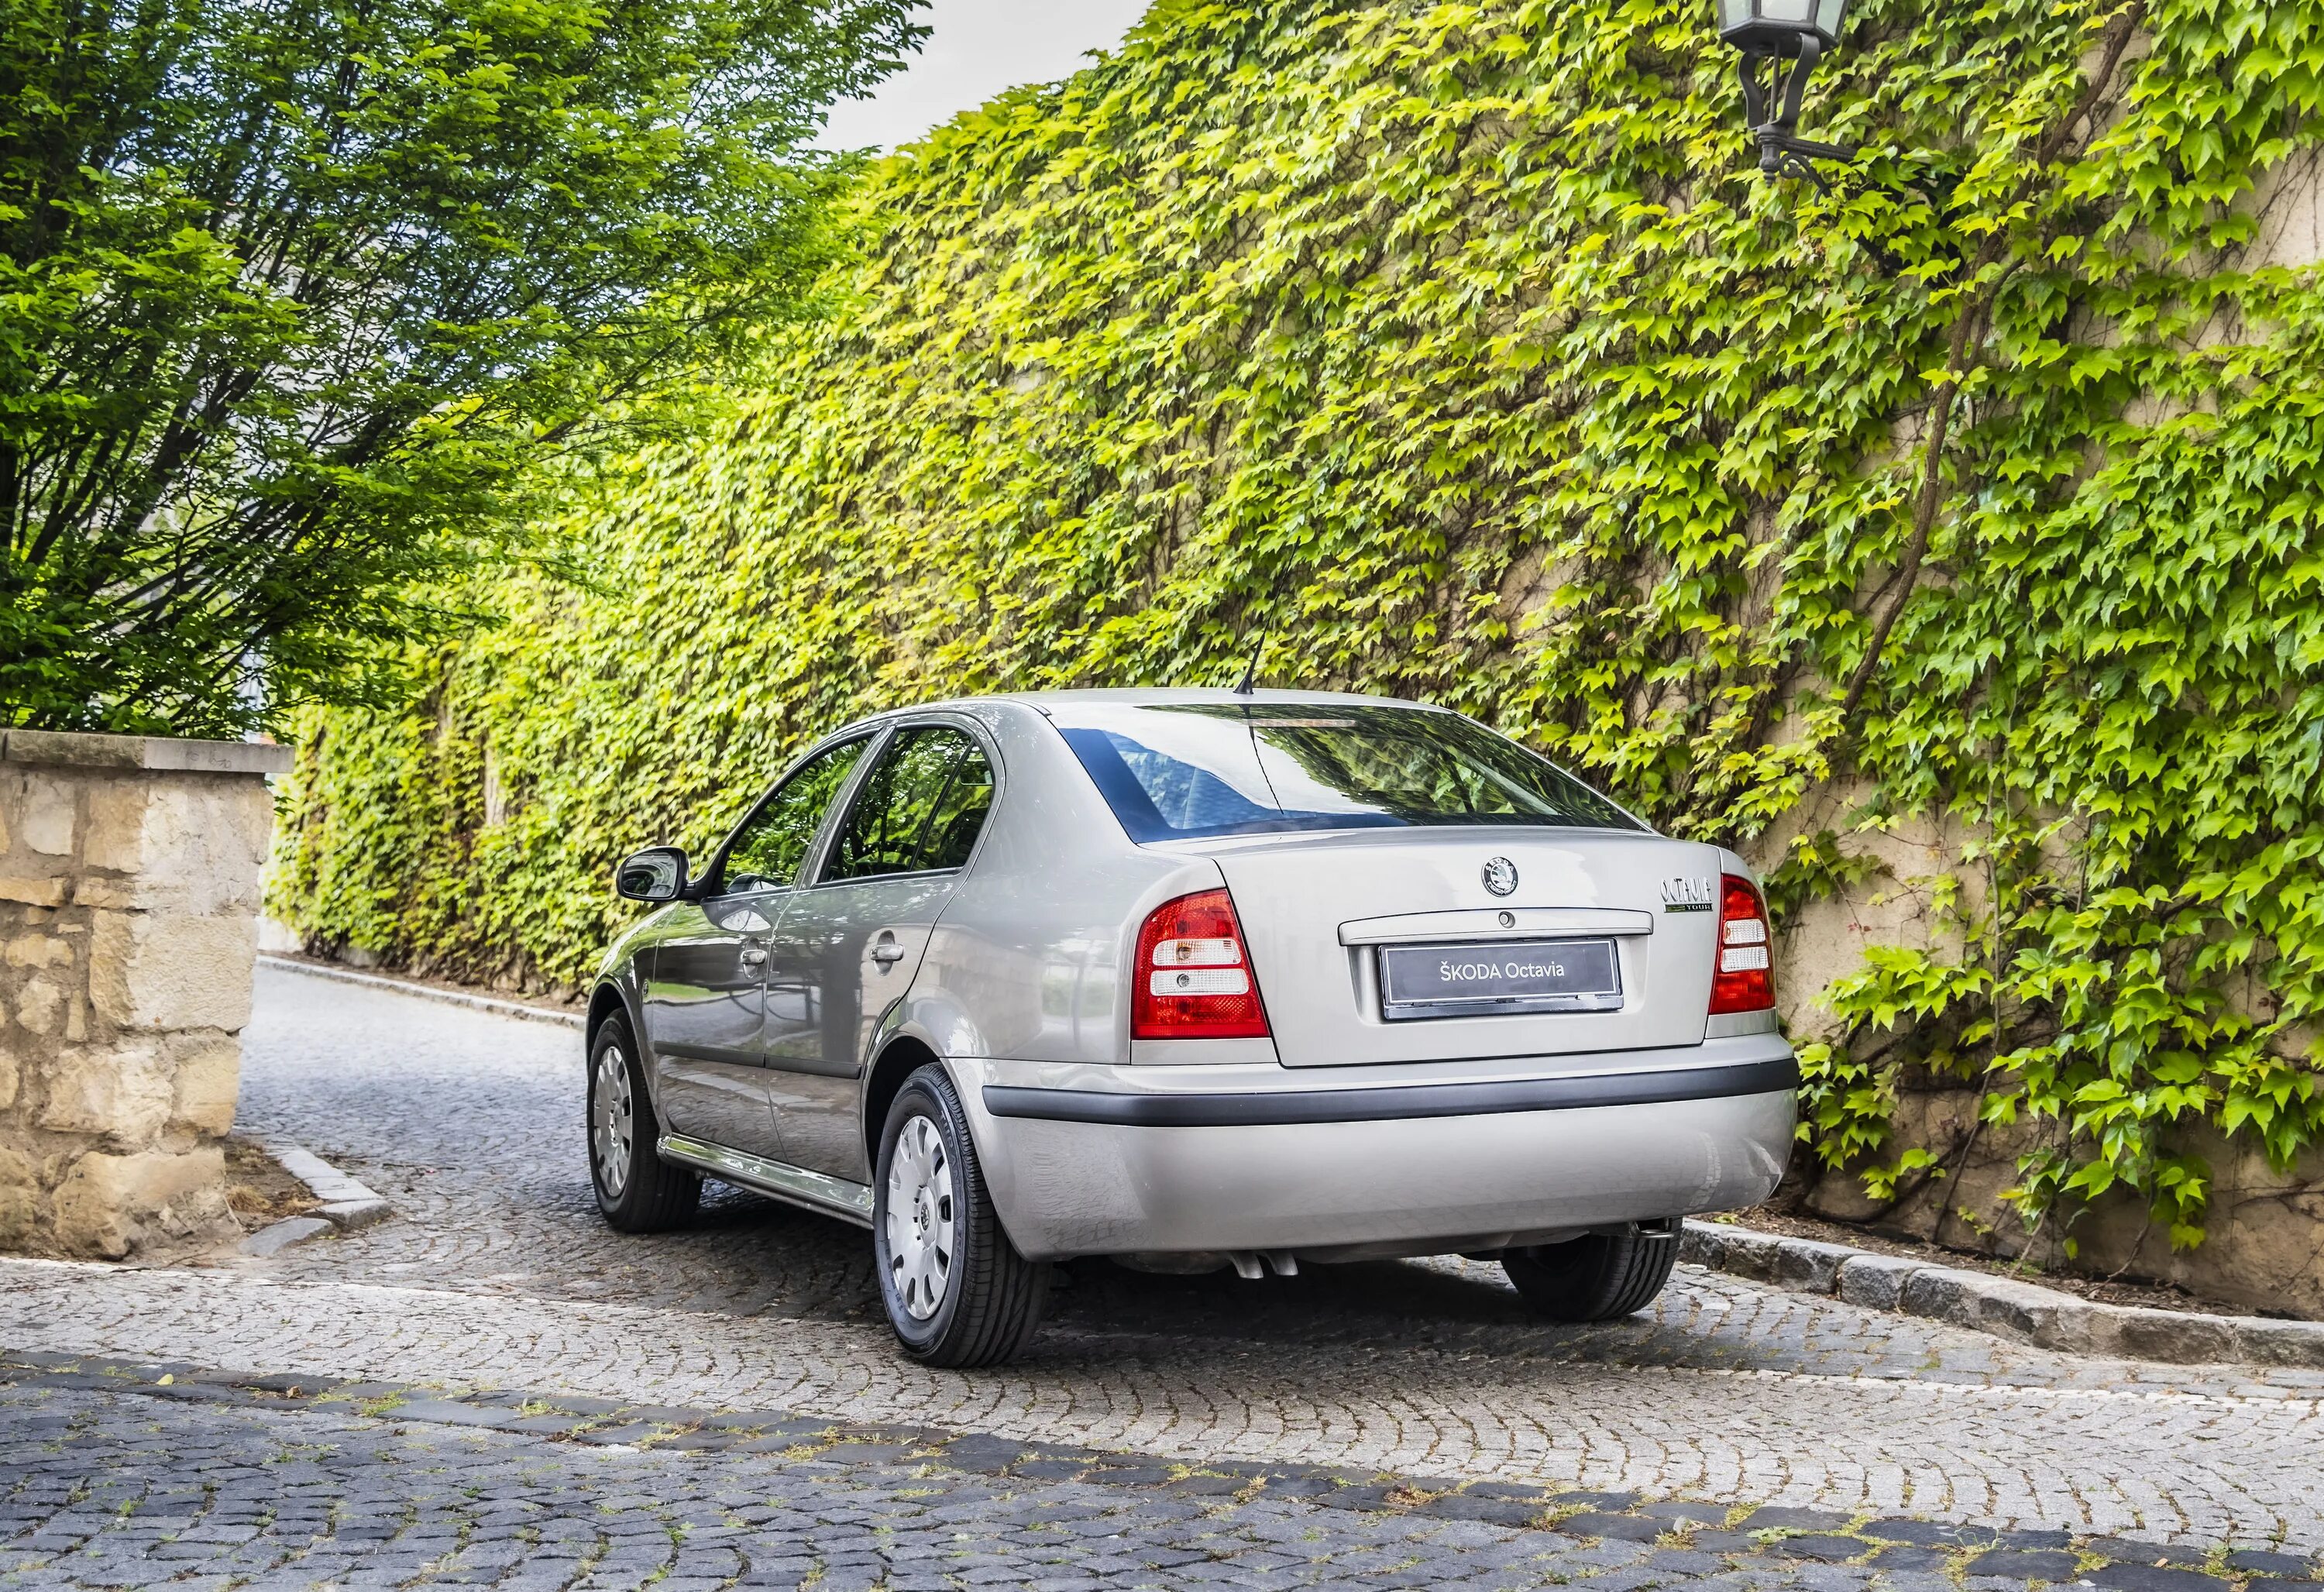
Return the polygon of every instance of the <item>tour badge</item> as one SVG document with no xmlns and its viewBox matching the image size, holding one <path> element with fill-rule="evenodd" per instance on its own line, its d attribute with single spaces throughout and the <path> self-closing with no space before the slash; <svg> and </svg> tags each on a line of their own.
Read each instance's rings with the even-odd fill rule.
<svg viewBox="0 0 2324 1592">
<path fill-rule="evenodd" d="M 1665 880 L 1662 886 L 1662 899 L 1665 913 L 1710 912 L 1714 905 L 1714 882 L 1710 877 L 1676 877 Z"/>
<path fill-rule="evenodd" d="M 1518 874 L 1514 863 L 1505 857 L 1497 856 L 1487 861 L 1481 870 L 1482 883 L 1489 891 L 1498 897 L 1505 897 L 1515 891 L 1518 882 Z"/>
</svg>

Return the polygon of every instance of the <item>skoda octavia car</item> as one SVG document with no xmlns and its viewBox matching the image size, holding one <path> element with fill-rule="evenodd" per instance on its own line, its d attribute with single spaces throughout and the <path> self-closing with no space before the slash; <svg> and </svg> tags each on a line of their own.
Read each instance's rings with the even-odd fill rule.
<svg viewBox="0 0 2324 1592">
<path fill-rule="evenodd" d="M 686 1220 L 705 1175 L 869 1227 L 888 1316 L 909 1353 L 939 1365 L 992 1364 L 1020 1348 L 1037 1324 L 1051 1260 L 1102 1255 L 1174 1270 L 1232 1265 L 1247 1276 L 1357 1258 L 1456 1252 L 1497 1257 L 1533 1307 L 1560 1321 L 1601 1320 L 1644 1307 L 1669 1276 L 1680 1216 L 1756 1203 L 1777 1184 L 1793 1136 L 1797 1066 L 1775 1019 L 1767 914 L 1743 860 L 1717 846 L 1668 840 L 1544 759 L 1457 713 L 1401 702 L 1320 693 L 1149 691 L 1055 694 L 951 702 L 874 716 L 825 737 L 781 776 L 702 863 L 659 847 L 620 864 L 619 893 L 659 907 L 611 947 L 588 1009 L 588 1143 L 599 1206 L 616 1228 L 649 1231 Z"/>
</svg>

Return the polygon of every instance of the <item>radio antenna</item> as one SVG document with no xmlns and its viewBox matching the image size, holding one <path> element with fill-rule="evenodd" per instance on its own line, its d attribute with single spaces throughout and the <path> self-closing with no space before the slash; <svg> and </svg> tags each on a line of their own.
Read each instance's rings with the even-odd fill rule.
<svg viewBox="0 0 2324 1592">
<path fill-rule="evenodd" d="M 1266 639 L 1265 631 L 1261 631 L 1252 649 L 1246 667 L 1238 682 L 1232 689 L 1235 695 L 1250 695 L 1254 694 L 1256 672 Z"/>
</svg>

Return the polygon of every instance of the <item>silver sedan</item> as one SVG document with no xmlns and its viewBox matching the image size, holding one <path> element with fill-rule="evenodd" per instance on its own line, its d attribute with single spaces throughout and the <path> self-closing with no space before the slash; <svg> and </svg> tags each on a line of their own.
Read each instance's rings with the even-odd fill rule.
<svg viewBox="0 0 2324 1592">
<path fill-rule="evenodd" d="M 1538 756 L 1452 712 L 1379 698 L 1307 693 L 1143 690 L 977 698 L 881 714 L 829 735 L 784 773 L 699 867 L 673 847 L 639 852 L 616 870 L 620 894 L 659 907 L 609 949 L 588 1010 L 590 1156 L 600 1209 L 621 1229 L 662 1229 L 690 1217 L 705 1175 L 869 1227 L 889 1318 L 909 1353 L 939 1365 L 995 1364 L 1020 1349 L 1037 1327 L 1052 1260 L 1094 1255 L 1175 1271 L 1232 1265 L 1248 1278 L 1351 1259 L 1454 1252 L 1497 1256 L 1528 1302 L 1559 1321 L 1602 1320 L 1645 1307 L 1670 1275 L 1679 1217 L 1756 1203 L 1775 1189 L 1793 1140 L 1797 1067 L 1775 1016 L 1768 921 L 1758 886 L 1733 851 L 1666 838 Z"/>
</svg>

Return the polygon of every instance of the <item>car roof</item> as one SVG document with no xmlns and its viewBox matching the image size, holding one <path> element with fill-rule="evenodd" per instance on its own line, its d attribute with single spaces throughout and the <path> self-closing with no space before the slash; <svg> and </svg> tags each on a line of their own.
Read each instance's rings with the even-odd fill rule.
<svg viewBox="0 0 2324 1592">
<path fill-rule="evenodd" d="M 870 717 L 885 718 L 899 713 L 999 703 L 1027 706 L 1047 715 L 1055 709 L 1081 705 L 1162 706 L 1201 704 L 1369 704 L 1446 712 L 1433 704 L 1374 695 L 1259 688 L 1246 693 L 1222 687 L 1139 687 L 1113 689 L 1080 689 L 1001 694 L 947 699 L 890 710 Z"/>
</svg>

